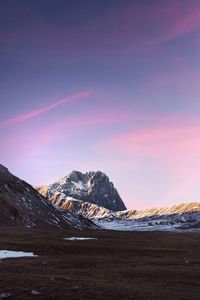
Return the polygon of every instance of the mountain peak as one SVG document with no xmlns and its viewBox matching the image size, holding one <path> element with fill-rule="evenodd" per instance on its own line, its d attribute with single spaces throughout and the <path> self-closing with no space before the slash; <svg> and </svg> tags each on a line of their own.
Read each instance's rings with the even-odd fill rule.
<svg viewBox="0 0 200 300">
<path fill-rule="evenodd" d="M 101 206 L 114 211 L 125 210 L 126 208 L 122 200 L 112 182 L 110 181 L 108 176 L 104 173 L 100 171 L 91 171 L 84 173 L 74 170 L 71 173 L 52 184 L 48 188 L 48 198 L 51 200 L 52 197 L 60 200 L 66 197 L 71 197 L 75 199 L 80 200 Z"/>
<path fill-rule="evenodd" d="M 85 173 L 79 172 L 81 171 L 73 170 L 72 172 L 68 174 L 65 178 L 68 178 L 73 179 L 78 181 L 90 179 L 89 178 L 96 176 L 94 177 L 107 177 L 108 179 L 108 176 L 104 173 L 100 171 L 89 171 Z"/>
<path fill-rule="evenodd" d="M 80 172 L 81 171 L 73 170 L 71 173 L 66 176 L 66 178 L 70 178 L 69 179 L 77 182 L 83 180 L 83 177 L 86 175 Z"/>
</svg>

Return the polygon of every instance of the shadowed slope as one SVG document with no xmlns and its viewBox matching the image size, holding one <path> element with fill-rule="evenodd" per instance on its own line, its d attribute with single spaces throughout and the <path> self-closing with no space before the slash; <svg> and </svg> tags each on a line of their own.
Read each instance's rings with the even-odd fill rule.
<svg viewBox="0 0 200 300">
<path fill-rule="evenodd" d="M 41 195 L 30 185 L 24 181 L 16 177 L 9 172 L 8 169 L 1 165 L 0 166 L 0 223 L 13 224 L 18 224 L 28 226 L 42 225 L 46 224 L 54 226 L 61 228 L 75 226 L 73 227 L 80 228 L 95 227 L 92 222 L 87 220 L 81 216 L 77 216 L 73 214 L 60 209 L 54 206 Z"/>
</svg>

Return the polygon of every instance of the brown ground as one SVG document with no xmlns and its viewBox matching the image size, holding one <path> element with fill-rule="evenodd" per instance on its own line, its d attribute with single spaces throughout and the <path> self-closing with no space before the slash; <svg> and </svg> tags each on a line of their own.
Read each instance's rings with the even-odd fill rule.
<svg viewBox="0 0 200 300">
<path fill-rule="evenodd" d="M 83 299 L 87 300 L 106 299 L 155 299 L 164 300 L 183 299 L 187 300 L 200 299 L 200 234 L 184 233 L 152 232 L 133 232 L 91 231 L 87 232 L 75 231 L 66 232 L 66 231 L 26 229 L 18 228 L 0 227 L 0 249 L 31 251 L 35 252 L 40 257 L 9 259 L 0 261 L 0 293 L 10 293 L 11 295 L 8 299 Z M 98 240 L 78 241 L 66 241 L 61 239 L 68 236 L 83 236 L 98 237 Z M 40 295 L 31 295 L 32 288 L 39 291 Z"/>
</svg>

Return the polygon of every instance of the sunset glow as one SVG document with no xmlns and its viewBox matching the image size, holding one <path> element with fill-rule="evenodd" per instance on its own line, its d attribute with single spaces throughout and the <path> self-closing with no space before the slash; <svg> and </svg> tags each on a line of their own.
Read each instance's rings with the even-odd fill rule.
<svg viewBox="0 0 200 300">
<path fill-rule="evenodd" d="M 76 169 L 85 172 L 92 170 L 100 170 L 106 173 L 114 183 L 128 208 L 139 209 L 155 206 L 160 207 L 182 202 L 192 202 L 200 200 L 200 51 L 200 2 L 196 0 L 141 1 L 137 0 L 83 1 L 58 1 L 56 13 L 54 5 L 55 1 L 19 1 L 0 1 L 0 88 L 1 94 L 0 127 L 1 146 L 0 151 L 0 162 L 9 168 L 13 173 L 34 185 L 48 184 Z"/>
</svg>

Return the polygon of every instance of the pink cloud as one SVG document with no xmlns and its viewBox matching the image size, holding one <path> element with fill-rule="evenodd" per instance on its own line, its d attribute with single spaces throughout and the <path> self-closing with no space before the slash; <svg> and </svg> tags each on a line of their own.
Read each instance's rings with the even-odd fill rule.
<svg viewBox="0 0 200 300">
<path fill-rule="evenodd" d="M 76 114 L 67 118 L 59 119 L 40 128 L 39 124 L 34 127 L 28 126 L 13 136 L 11 135 L 4 140 L 1 151 L 1 157 L 10 152 L 9 156 L 13 166 L 13 159 L 16 165 L 21 167 L 31 163 L 33 168 L 36 161 L 40 161 L 41 164 L 54 161 L 56 166 L 56 159 L 65 161 L 66 168 L 72 168 L 68 164 L 67 152 L 71 152 L 73 148 L 66 146 L 75 144 L 78 148 L 77 136 L 90 136 L 90 132 L 99 128 L 116 128 L 117 125 L 123 124 L 127 124 L 127 130 L 120 128 L 121 133 L 112 136 L 94 146 L 95 142 L 92 137 L 89 147 L 94 154 L 97 153 L 97 157 L 102 159 L 101 163 L 95 162 L 98 169 L 100 167 L 106 170 L 107 166 L 116 172 L 120 169 L 137 179 L 137 173 L 147 172 L 148 181 L 152 181 L 149 177 L 149 171 L 154 163 L 157 164 L 159 172 L 162 173 L 168 184 L 168 189 L 158 195 L 165 205 L 169 205 L 176 203 L 182 199 L 186 200 L 186 195 L 192 195 L 193 188 L 199 177 L 200 161 L 199 157 L 200 149 L 200 121 L 189 116 L 171 115 L 163 117 L 159 116 L 132 115 L 131 113 L 115 109 L 110 110 L 102 108 L 92 113 L 86 112 L 78 116 Z M 139 202 L 142 197 L 145 204 L 145 198 L 149 193 L 138 190 L 134 184 L 124 188 L 130 192 L 124 192 L 124 197 L 130 199 L 130 208 L 133 207 L 133 200 L 141 206 Z M 94 164 L 89 159 L 82 159 L 81 156 L 76 158 L 80 164 L 79 169 L 82 165 L 80 161 L 84 160 L 84 170 L 86 170 Z M 146 120 L 148 119 L 152 121 L 151 126 L 138 129 L 137 121 Z M 58 149 L 60 141 L 66 145 L 63 152 L 54 149 Z M 142 184 L 150 188 L 151 183 L 146 182 L 144 177 Z M 152 178 L 160 175 L 152 173 Z M 156 205 L 162 206 L 157 199 Z M 149 201 L 148 207 L 153 206 Z M 108 136 L 111 134 L 108 129 Z"/>
<path fill-rule="evenodd" d="M 199 6 L 192 6 L 194 5 L 188 6 L 184 6 L 180 1 L 176 3 L 179 5 L 172 7 L 171 8 L 170 16 L 175 16 L 174 21 L 174 25 L 173 22 L 171 28 L 169 28 L 168 33 L 166 37 L 166 39 L 172 39 L 178 36 L 184 35 L 190 32 L 195 31 L 200 28 L 200 15 Z M 176 10 L 174 11 L 175 7 L 176 8 Z"/>
<path fill-rule="evenodd" d="M 2 128 L 24 122 L 31 119 L 36 117 L 53 109 L 59 106 L 73 102 L 85 97 L 87 97 L 91 95 L 91 92 L 89 91 L 86 91 L 78 93 L 75 94 L 59 100 L 51 104 L 41 108 L 36 109 L 32 111 L 26 113 L 7 120 L 0 121 L 0 128 Z"/>
<path fill-rule="evenodd" d="M 82 56 L 90 54 L 92 52 L 99 53 L 99 51 L 107 53 L 108 61 L 115 52 L 122 52 L 126 51 L 131 53 L 135 49 L 145 48 L 149 46 L 153 46 L 167 42 L 177 37 L 185 35 L 196 31 L 200 29 L 200 5 L 179 0 L 171 1 L 156 1 L 150 4 L 129 4 L 122 7 L 115 6 L 115 8 L 107 11 L 103 15 L 99 15 L 92 23 L 81 24 L 81 26 L 71 27 L 55 27 L 44 24 L 40 24 L 32 26 L 27 30 L 22 29 L 17 32 L 9 32 L 2 38 L 2 42 L 14 44 L 24 42 L 29 43 L 34 46 L 39 45 L 40 53 L 44 50 L 43 54 L 50 53 L 56 53 L 70 54 L 70 61 L 72 56 L 76 55 L 81 53 Z M 142 30 L 145 26 L 149 28 L 146 30 Z M 111 49 L 113 51 L 108 53 Z"/>
<path fill-rule="evenodd" d="M 199 32 L 200 28 L 200 7 L 199 3 L 188 4 L 188 2 L 184 2 L 181 0 L 174 0 L 170 1 L 156 1 L 150 4 L 134 4 L 124 5 L 124 7 L 106 14 L 103 18 L 103 21 L 101 27 L 96 26 L 99 31 L 98 37 L 102 38 L 101 31 L 104 33 L 102 42 L 106 48 L 107 47 L 111 46 L 131 54 L 133 50 L 147 49 L 147 47 L 154 47 L 179 37 L 192 33 Z"/>
<path fill-rule="evenodd" d="M 118 157 L 119 159 L 123 157 L 123 162 L 130 166 L 130 160 L 140 165 L 140 166 L 137 172 L 144 172 L 144 181 L 146 177 L 145 171 L 148 175 L 150 170 L 159 170 L 158 174 L 152 172 L 152 178 L 159 180 L 158 176 L 163 175 L 166 181 L 167 187 L 160 197 L 160 202 L 166 203 L 170 205 L 179 201 L 190 201 L 199 200 L 195 198 L 190 197 L 196 197 L 199 184 L 200 156 L 200 122 L 195 120 L 189 124 L 188 120 L 185 125 L 183 119 L 180 123 L 178 120 L 172 124 L 166 125 L 167 117 L 165 120 L 157 122 L 157 125 L 150 127 L 146 127 L 142 129 L 135 129 L 112 136 L 108 139 L 98 143 L 95 147 L 95 150 L 99 153 L 111 154 L 114 158 Z M 133 171 L 134 176 L 138 176 Z M 171 116 L 168 121 L 173 119 Z"/>
<path fill-rule="evenodd" d="M 147 128 L 123 133 L 115 136 L 105 142 L 106 146 L 113 148 L 118 151 L 130 155 L 142 156 L 155 157 L 167 157 L 175 155 L 177 156 L 182 155 L 198 154 L 200 151 L 200 127 L 185 126 L 181 127 L 176 127 L 158 126 L 160 127 Z"/>
</svg>

